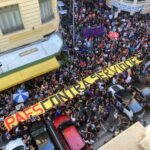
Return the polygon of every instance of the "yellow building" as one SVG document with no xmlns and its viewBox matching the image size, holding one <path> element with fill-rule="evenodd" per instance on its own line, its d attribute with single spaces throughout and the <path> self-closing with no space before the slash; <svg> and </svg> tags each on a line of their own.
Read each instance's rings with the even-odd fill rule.
<svg viewBox="0 0 150 150">
<path fill-rule="evenodd" d="M 59 67 L 59 63 L 55 57 L 58 54 L 62 47 L 63 43 L 62 39 L 59 33 L 57 33 L 59 28 L 59 14 L 57 8 L 57 0 L 0 0 L 0 91 L 4 90 L 10 87 L 23 82 L 37 76 L 50 71 Z"/>
<path fill-rule="evenodd" d="M 58 30 L 59 24 L 59 16 L 57 10 L 57 5 L 56 0 L 0 0 L 0 52 L 1 52 L 27 44 L 36 41 L 40 39 L 45 35 L 49 34 L 57 30 Z"/>
</svg>

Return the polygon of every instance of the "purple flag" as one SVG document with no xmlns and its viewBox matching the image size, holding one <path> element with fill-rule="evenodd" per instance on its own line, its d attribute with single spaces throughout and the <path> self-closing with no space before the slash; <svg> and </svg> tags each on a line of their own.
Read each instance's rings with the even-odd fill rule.
<svg viewBox="0 0 150 150">
<path fill-rule="evenodd" d="M 87 28 L 83 30 L 83 37 L 86 38 L 92 37 L 95 36 L 95 37 L 99 36 L 103 36 L 105 32 L 104 29 L 104 27 L 94 27 L 96 28 L 90 27 L 92 28 Z"/>
</svg>

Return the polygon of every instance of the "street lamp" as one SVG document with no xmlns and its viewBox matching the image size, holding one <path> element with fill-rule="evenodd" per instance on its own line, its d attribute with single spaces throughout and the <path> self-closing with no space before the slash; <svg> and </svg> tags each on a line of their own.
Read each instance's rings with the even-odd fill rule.
<svg viewBox="0 0 150 150">
<path fill-rule="evenodd" d="M 75 15 L 74 17 L 75 13 L 75 9 L 74 4 L 75 4 L 75 0 L 73 0 L 73 7 L 72 5 L 73 9 L 72 13 L 73 17 L 73 34 L 72 32 L 73 36 L 72 35 L 73 42 L 73 49 L 75 46 Z"/>
</svg>

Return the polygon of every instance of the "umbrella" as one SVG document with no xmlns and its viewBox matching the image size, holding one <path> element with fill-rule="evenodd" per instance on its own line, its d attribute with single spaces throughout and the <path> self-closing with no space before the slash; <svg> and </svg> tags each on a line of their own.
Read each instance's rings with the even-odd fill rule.
<svg viewBox="0 0 150 150">
<path fill-rule="evenodd" d="M 119 34 L 116 32 L 114 32 L 110 31 L 108 37 L 111 39 L 118 39 L 119 38 Z"/>
<path fill-rule="evenodd" d="M 27 91 L 19 89 L 20 90 L 16 90 L 18 91 L 14 94 L 13 95 L 13 99 L 16 103 L 20 103 L 24 102 L 28 99 L 29 95 L 29 93 Z"/>
</svg>

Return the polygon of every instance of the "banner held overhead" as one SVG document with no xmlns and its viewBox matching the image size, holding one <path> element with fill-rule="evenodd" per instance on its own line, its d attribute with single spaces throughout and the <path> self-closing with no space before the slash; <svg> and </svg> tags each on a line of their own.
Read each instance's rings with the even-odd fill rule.
<svg viewBox="0 0 150 150">
<path fill-rule="evenodd" d="M 40 115 L 51 109 L 51 108 L 69 100 L 73 98 L 78 94 L 79 94 L 87 89 L 87 87 L 88 87 L 93 84 L 98 80 L 104 80 L 108 79 L 112 77 L 116 74 L 121 74 L 121 73 L 129 68 L 131 68 L 136 65 L 140 64 L 142 62 L 140 59 L 139 61 L 137 57 L 132 57 L 124 61 L 109 67 L 105 69 L 103 69 L 91 75 L 80 81 L 75 85 L 69 87 L 69 89 L 65 90 L 63 90 L 31 106 L 27 108 L 22 111 L 19 111 L 12 115 L 7 117 L 4 119 L 4 123 L 8 131 L 12 130 L 11 129 L 19 124 L 19 122 L 23 122 L 27 120 L 32 116 Z"/>
</svg>

